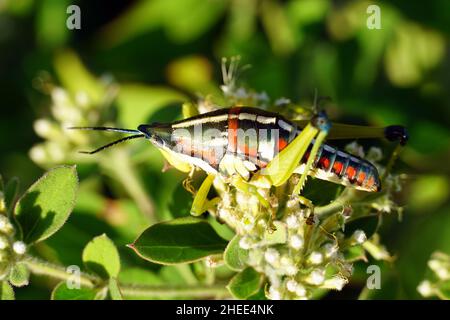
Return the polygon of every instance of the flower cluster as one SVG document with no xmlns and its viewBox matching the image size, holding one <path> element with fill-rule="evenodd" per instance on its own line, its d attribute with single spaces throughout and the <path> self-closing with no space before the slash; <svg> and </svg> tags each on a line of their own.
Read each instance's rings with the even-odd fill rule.
<svg viewBox="0 0 450 320">
<path fill-rule="evenodd" d="M 450 255 L 440 252 L 434 252 L 428 262 L 428 266 L 432 273 L 429 279 L 422 281 L 417 288 L 418 292 L 424 297 L 431 297 L 436 296 L 442 299 L 446 300 L 450 299 L 450 295 L 447 288 L 450 288 Z"/>
<path fill-rule="evenodd" d="M 318 216 L 312 216 L 311 210 L 301 206 L 298 198 L 292 198 L 283 203 L 284 209 L 279 212 L 279 205 L 277 197 L 267 189 L 259 188 L 257 192 L 271 203 L 270 207 L 262 206 L 256 195 L 247 193 L 231 186 L 231 191 L 225 192 L 222 179 L 218 178 L 215 182 L 216 189 L 220 194 L 222 199 L 215 213 L 217 218 L 225 222 L 234 229 L 240 237 L 239 246 L 248 252 L 245 263 L 266 276 L 269 282 L 268 295 L 271 299 L 306 299 L 311 297 L 317 288 L 341 290 L 346 283 L 352 272 L 352 265 L 346 258 L 344 253 L 354 246 L 362 245 L 367 239 L 365 232 L 361 230 L 356 230 L 347 238 L 342 231 L 346 220 L 349 218 L 347 210 L 337 210 L 332 214 L 322 219 Z"/>
<path fill-rule="evenodd" d="M 34 124 L 34 129 L 38 136 L 44 139 L 45 141 L 32 147 L 30 151 L 30 156 L 33 161 L 40 165 L 47 166 L 66 162 L 69 160 L 76 160 L 77 162 L 90 161 L 90 157 L 80 157 L 73 151 L 78 150 L 97 144 L 101 144 L 105 142 L 101 135 L 79 130 L 69 130 L 70 127 L 97 126 L 104 126 L 108 125 L 105 115 L 107 108 L 117 91 L 117 86 L 111 83 L 104 83 L 105 93 L 102 101 L 96 101 L 90 98 L 85 92 L 81 91 L 74 94 L 62 87 L 51 85 L 49 90 L 51 101 L 51 105 L 50 110 L 52 117 L 37 119 Z"/>
<path fill-rule="evenodd" d="M 15 239 L 16 231 L 8 216 L 3 192 L 0 190 L 0 281 L 8 279 L 11 270 L 15 263 L 21 259 L 25 253 L 27 248 L 25 244 L 21 241 L 18 241 Z"/>
<path fill-rule="evenodd" d="M 239 247 L 247 252 L 245 264 L 264 274 L 267 280 L 266 294 L 269 299 L 311 299 L 318 289 L 328 289 L 341 290 L 349 280 L 353 269 L 352 263 L 355 259 L 349 257 L 349 252 L 356 247 L 364 252 L 366 243 L 369 253 L 384 252 L 375 258 L 389 259 L 387 252 L 375 241 L 368 241 L 366 233 L 362 230 L 356 229 L 350 234 L 344 233 L 346 222 L 374 213 L 398 211 L 400 208 L 392 201 L 392 192 L 400 187 L 399 180 L 395 175 L 389 174 L 386 178 L 387 189 L 384 193 L 369 198 L 356 191 L 348 189 L 343 192 L 328 206 L 312 208 L 301 204 L 299 196 L 287 197 L 292 191 L 299 177 L 294 174 L 286 185 L 276 188 L 255 187 L 251 190 L 243 190 L 233 179 L 226 181 L 220 177 L 215 178 L 214 185 L 221 199 L 216 210 L 210 210 L 219 220 L 223 221 L 233 228 L 239 237 Z M 270 110 L 270 99 L 265 95 L 249 91 L 236 85 L 230 73 L 237 71 L 233 61 L 229 69 L 224 68 L 224 83 L 222 90 L 230 105 L 251 105 Z M 378 164 L 383 155 L 379 148 L 371 148 L 366 155 L 362 147 L 354 142 L 347 146 L 347 151 L 373 162 L 382 175 L 386 169 Z M 283 103 L 290 105 L 289 100 L 283 99 Z M 278 100 L 272 107 L 277 107 Z M 264 96 L 263 103 L 260 96 Z"/>
</svg>

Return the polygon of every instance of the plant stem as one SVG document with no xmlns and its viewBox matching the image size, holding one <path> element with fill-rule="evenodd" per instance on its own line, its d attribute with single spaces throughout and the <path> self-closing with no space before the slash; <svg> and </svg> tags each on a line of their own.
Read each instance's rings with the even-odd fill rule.
<svg viewBox="0 0 450 320">
<path fill-rule="evenodd" d="M 187 285 L 179 286 L 143 285 L 124 284 L 118 283 L 123 296 L 148 298 L 152 297 L 165 298 L 172 298 L 185 296 L 192 298 L 229 297 L 229 293 L 224 284 L 206 285 Z M 23 261 L 28 267 L 33 274 L 46 276 L 60 280 L 68 280 L 74 277 L 73 273 L 66 272 L 66 268 L 34 257 L 28 256 Z M 80 284 L 85 287 L 93 288 L 105 281 L 97 276 L 81 272 L 80 275 Z"/>
<path fill-rule="evenodd" d="M 352 199 L 354 195 L 353 193 L 346 190 L 336 199 L 336 200 L 327 205 L 318 207 L 315 207 L 314 212 L 318 217 L 319 219 L 323 220 L 333 214 L 337 211 L 342 210 L 345 205 Z"/>
<path fill-rule="evenodd" d="M 223 284 L 219 285 L 215 285 L 177 286 L 129 286 L 131 285 L 120 286 L 121 291 L 124 296 L 141 297 L 152 297 L 167 298 L 180 297 L 184 296 L 192 298 L 223 297 L 229 297 L 229 293 Z"/>
<path fill-rule="evenodd" d="M 27 265 L 29 269 L 33 274 L 40 275 L 44 275 L 60 280 L 68 280 L 74 277 L 74 274 L 67 272 L 65 267 L 61 266 L 41 260 L 37 258 L 28 256 L 22 261 Z M 93 275 L 88 274 L 84 273 L 80 273 L 80 285 L 87 287 L 94 287 L 96 282 L 100 282 L 101 279 Z"/>
<path fill-rule="evenodd" d="M 135 201 L 142 212 L 149 218 L 151 223 L 155 223 L 156 219 L 154 213 L 154 207 L 152 202 L 149 198 L 130 161 L 129 156 L 125 150 L 118 148 L 111 152 L 109 157 L 102 158 L 101 164 L 107 169 L 111 176 L 115 177 L 120 182 L 127 192 Z"/>
</svg>

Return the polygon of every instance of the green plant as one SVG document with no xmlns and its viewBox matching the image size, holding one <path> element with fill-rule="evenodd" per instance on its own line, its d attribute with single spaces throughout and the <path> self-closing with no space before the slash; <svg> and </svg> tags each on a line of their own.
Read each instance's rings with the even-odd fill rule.
<svg viewBox="0 0 450 320">
<path fill-rule="evenodd" d="M 422 281 L 417 288 L 418 291 L 422 296 L 427 298 L 435 296 L 441 299 L 446 300 L 450 300 L 450 256 L 442 252 L 434 252 L 428 262 L 429 271 L 425 280 Z"/>
<path fill-rule="evenodd" d="M 100 170 L 121 184 L 136 203 L 141 214 L 147 215 L 146 224 L 150 224 L 129 247 L 145 260 L 162 265 L 173 266 L 191 287 L 165 286 L 161 284 L 145 286 L 138 282 L 120 282 L 120 259 L 115 245 L 104 235 L 94 238 L 83 250 L 82 259 L 87 271 L 81 275 L 81 288 L 70 289 L 66 282 L 58 283 L 51 296 L 56 299 L 126 298 L 177 297 L 221 297 L 231 295 L 240 299 L 307 299 L 317 297 L 329 290 L 341 290 L 349 280 L 353 270 L 353 262 L 366 259 L 367 252 L 376 259 L 391 260 L 390 254 L 379 244 L 377 233 L 382 213 L 401 212 L 392 197 L 400 188 L 399 177 L 390 173 L 386 175 L 383 193 L 368 194 L 320 181 L 309 181 L 304 192 L 314 205 L 314 222 L 309 221 L 310 208 L 302 206 L 297 198 L 286 197 L 294 187 L 299 177 L 295 173 L 286 184 L 276 188 L 257 188 L 258 196 L 237 186 L 238 181 L 225 182 L 220 179 L 214 179 L 214 188 L 219 197 L 218 205 L 209 210 L 209 217 L 189 217 L 186 211 L 192 200 L 189 194 L 179 199 L 170 217 L 157 222 L 158 217 L 138 178 L 132 158 L 124 147 L 110 150 L 95 157 L 80 156 L 73 152 L 82 148 L 91 148 L 93 141 L 86 132 L 66 134 L 65 126 L 104 125 L 108 107 L 101 112 L 104 91 L 101 84 L 92 86 L 99 89 L 90 95 L 98 97 L 83 107 L 70 97 L 83 95 L 84 88 L 76 86 L 69 91 L 54 87 L 52 96 L 54 120 L 38 120 L 34 128 L 46 141 L 31 150 L 31 158 L 45 166 L 60 162 L 74 161 L 98 163 Z M 63 167 L 51 171 L 26 193 L 19 201 L 12 216 L 17 222 L 17 237 L 29 247 L 53 234 L 66 220 L 73 205 L 77 181 L 73 167 Z M 189 113 L 200 113 L 213 109 L 215 100 L 227 105 L 247 105 L 281 112 L 292 118 L 309 118 L 311 111 L 285 98 L 272 101 L 266 93 L 249 90 L 236 82 L 237 60 L 232 60 L 230 67 L 223 61 L 224 83 L 221 87 L 223 95 L 200 100 L 197 104 L 184 104 L 183 111 Z M 28 271 L 67 280 L 72 276 L 62 268 L 28 256 L 22 259 L 10 259 L 5 272 L 11 280 Z M 359 145 L 353 143 L 347 146 L 347 151 L 368 159 L 376 165 L 382 176 L 386 169 L 378 163 L 383 155 L 380 149 L 372 147 L 366 155 Z M 70 59 L 76 67 L 70 71 L 97 83 L 83 68 L 74 55 L 68 52 L 58 59 Z M 48 148 L 59 149 L 62 157 L 55 160 Z M 69 110 L 82 113 L 78 116 L 66 117 Z M 67 78 L 67 88 L 73 87 L 72 78 Z M 100 144 L 104 137 L 96 135 L 95 143 Z M 271 206 L 261 206 L 261 196 Z M 181 97 L 174 93 L 166 99 L 177 99 Z M 184 190 L 175 189 L 175 195 Z M 118 120 L 127 123 L 126 117 Z M 194 177 L 202 176 L 200 171 Z"/>
<path fill-rule="evenodd" d="M 55 299 L 65 299 L 78 300 L 111 298 L 116 300 L 131 297 L 137 298 L 150 296 L 167 298 L 186 295 L 197 297 L 206 297 L 212 295 L 226 295 L 225 289 L 217 285 L 199 286 L 192 287 L 186 286 L 143 285 L 142 283 L 120 283 L 118 279 L 121 266 L 119 254 L 113 242 L 104 234 L 94 238 L 85 247 L 82 253 L 82 259 L 86 272 L 69 268 L 49 262 L 35 256 L 37 244 L 50 237 L 59 230 L 69 217 L 75 203 L 78 186 L 78 180 L 75 167 L 62 166 L 54 168 L 45 174 L 34 184 L 17 201 L 17 180 L 13 180 L 1 187 L 0 200 L 0 299 L 14 299 L 14 287 L 22 287 L 29 284 L 30 273 L 62 281 L 54 284 L 51 297 Z"/>
</svg>

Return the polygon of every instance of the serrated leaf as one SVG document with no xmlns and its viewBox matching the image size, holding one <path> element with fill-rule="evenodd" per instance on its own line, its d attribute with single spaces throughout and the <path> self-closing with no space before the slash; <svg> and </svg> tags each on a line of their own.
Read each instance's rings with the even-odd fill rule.
<svg viewBox="0 0 450 320">
<path fill-rule="evenodd" d="M 35 243 L 47 239 L 61 228 L 68 218 L 74 206 L 78 185 L 78 180 L 75 166 L 62 166 L 49 171 L 30 187 L 17 203 L 15 211 L 15 218 L 19 225 L 22 235 L 23 241 L 28 244 Z"/>
<path fill-rule="evenodd" d="M 109 291 L 109 294 L 112 300 L 123 300 L 123 297 L 117 282 L 116 278 L 111 278 L 109 281 L 108 287 Z"/>
<path fill-rule="evenodd" d="M 256 294 L 260 290 L 262 282 L 263 276 L 252 268 L 248 267 L 233 277 L 227 286 L 227 288 L 233 296 L 239 299 L 245 299 L 251 296 Z"/>
<path fill-rule="evenodd" d="M 13 286 L 18 287 L 22 287 L 28 285 L 29 283 L 30 272 L 24 263 L 18 263 L 12 268 L 9 277 L 9 281 Z"/>
<path fill-rule="evenodd" d="M 54 289 L 51 295 L 51 300 L 93 300 L 96 298 L 97 294 L 96 290 L 89 288 L 69 288 L 65 282 L 60 282 Z"/>
<path fill-rule="evenodd" d="M 185 218 L 180 218 L 156 224 L 146 229 L 130 247 L 142 258 L 152 262 L 163 264 L 172 264 L 185 263 L 197 261 L 210 255 L 222 253 L 228 242 L 221 238 L 208 223 L 201 219 L 190 217 Z"/>
<path fill-rule="evenodd" d="M 236 271 L 240 271 L 244 269 L 246 265 L 245 261 L 248 259 L 248 250 L 242 249 L 239 245 L 241 238 L 240 236 L 236 235 L 228 244 L 225 250 L 224 255 L 224 259 L 227 266 L 231 269 Z"/>
<path fill-rule="evenodd" d="M 15 298 L 14 290 L 13 289 L 11 285 L 6 281 L 2 281 L 1 283 L 0 281 L 0 300 L 14 300 Z"/>
<path fill-rule="evenodd" d="M 82 259 L 87 269 L 97 274 L 105 279 L 111 278 L 115 278 L 118 276 L 120 269 L 120 260 L 118 251 L 113 242 L 104 234 L 94 238 L 94 239 L 89 242 L 83 250 Z"/>
</svg>

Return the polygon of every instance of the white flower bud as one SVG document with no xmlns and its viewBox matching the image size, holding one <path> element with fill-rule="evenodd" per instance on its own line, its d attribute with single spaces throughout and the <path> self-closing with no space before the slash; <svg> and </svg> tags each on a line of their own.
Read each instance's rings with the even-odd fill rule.
<svg viewBox="0 0 450 320">
<path fill-rule="evenodd" d="M 250 231 L 254 228 L 255 224 L 255 218 L 251 215 L 246 215 L 243 220 L 242 222 L 243 226 L 243 229 L 247 231 Z"/>
<path fill-rule="evenodd" d="M 239 247 L 245 250 L 246 250 L 250 249 L 252 245 L 252 241 L 248 237 L 244 237 L 240 239 L 239 243 Z"/>
<path fill-rule="evenodd" d="M 282 265 L 284 268 L 284 273 L 292 276 L 297 274 L 298 270 L 293 261 L 290 257 L 284 256 L 280 259 L 281 266 Z"/>
<path fill-rule="evenodd" d="M 17 241 L 13 243 L 13 250 L 16 254 L 21 255 L 23 255 L 26 251 L 26 246 L 24 242 L 20 241 Z"/>
<path fill-rule="evenodd" d="M 38 120 L 34 122 L 33 126 L 35 131 L 40 137 L 47 138 L 50 136 L 50 132 L 52 131 L 52 125 L 49 120 L 45 119 L 38 119 Z"/>
<path fill-rule="evenodd" d="M 303 238 L 298 235 L 292 235 L 290 238 L 289 244 L 293 249 L 298 250 L 302 248 L 304 244 L 304 242 Z"/>
<path fill-rule="evenodd" d="M 338 246 L 331 243 L 328 243 L 323 246 L 323 252 L 325 256 L 325 257 L 330 258 L 336 258 L 337 256 L 338 250 Z"/>
<path fill-rule="evenodd" d="M 54 88 L 51 93 L 52 99 L 53 100 L 55 104 L 62 104 L 67 103 L 69 99 L 67 93 L 64 89 L 57 87 L 58 88 Z"/>
<path fill-rule="evenodd" d="M 286 204 L 286 206 L 288 209 L 292 209 L 298 207 L 298 198 L 296 197 L 292 198 L 294 199 L 289 199 Z"/>
<path fill-rule="evenodd" d="M 309 283 L 313 285 L 320 285 L 324 282 L 325 278 L 325 271 L 322 269 L 315 269 L 307 276 L 305 280 Z"/>
<path fill-rule="evenodd" d="M 279 255 L 279 253 L 276 249 L 270 248 L 265 252 L 265 254 L 264 256 L 266 261 L 271 264 L 275 264 L 278 261 L 280 253 Z"/>
<path fill-rule="evenodd" d="M 424 281 L 422 281 L 417 288 L 418 292 L 424 297 L 429 297 L 433 295 L 434 290 L 430 282 L 431 281 L 426 280 Z"/>
<path fill-rule="evenodd" d="M 263 219 L 259 219 L 257 223 L 258 227 L 260 227 L 260 228 L 265 230 L 269 227 L 268 226 L 267 222 Z"/>
<path fill-rule="evenodd" d="M 431 270 L 433 270 L 438 277 L 442 280 L 445 280 L 450 279 L 450 272 L 442 261 L 434 259 L 433 259 L 428 262 L 428 266 L 429 266 Z"/>
<path fill-rule="evenodd" d="M 272 300 L 281 300 L 281 295 L 280 291 L 276 288 L 272 286 L 269 289 L 269 298 Z"/>
<path fill-rule="evenodd" d="M 342 277 L 338 276 L 335 276 L 331 278 L 326 280 L 325 281 L 323 286 L 325 287 L 325 288 L 338 290 L 340 291 L 348 282 L 348 280 Z"/>
<path fill-rule="evenodd" d="M 295 292 L 297 289 L 298 285 L 297 281 L 293 280 L 295 279 L 291 279 L 287 281 L 286 286 L 287 290 L 291 292 Z"/>
<path fill-rule="evenodd" d="M 292 102 L 287 98 L 284 97 L 280 98 L 275 101 L 275 105 L 278 106 L 290 104 Z"/>
<path fill-rule="evenodd" d="M 297 216 L 292 214 L 293 215 L 289 215 L 286 220 L 286 223 L 289 229 L 297 229 L 299 226 L 299 222 Z"/>
<path fill-rule="evenodd" d="M 291 265 L 286 267 L 285 272 L 288 275 L 293 276 L 297 274 L 298 273 L 298 269 L 295 265 Z"/>
<path fill-rule="evenodd" d="M 360 244 L 364 243 L 367 239 L 365 232 L 361 230 L 356 230 L 353 235 L 354 240 L 359 244 Z"/>
<path fill-rule="evenodd" d="M 323 257 L 322 253 L 315 251 L 311 253 L 308 259 L 308 260 L 311 264 L 316 265 L 321 264 L 323 261 Z"/>
<path fill-rule="evenodd" d="M 42 163 L 46 160 L 47 156 L 46 152 L 43 146 L 42 145 L 39 145 L 32 147 L 29 153 L 30 157 L 34 162 L 38 163 Z"/>
<path fill-rule="evenodd" d="M 307 292 L 305 288 L 300 284 L 298 284 L 296 289 L 295 292 L 299 299 L 300 298 L 306 298 Z"/>
</svg>

